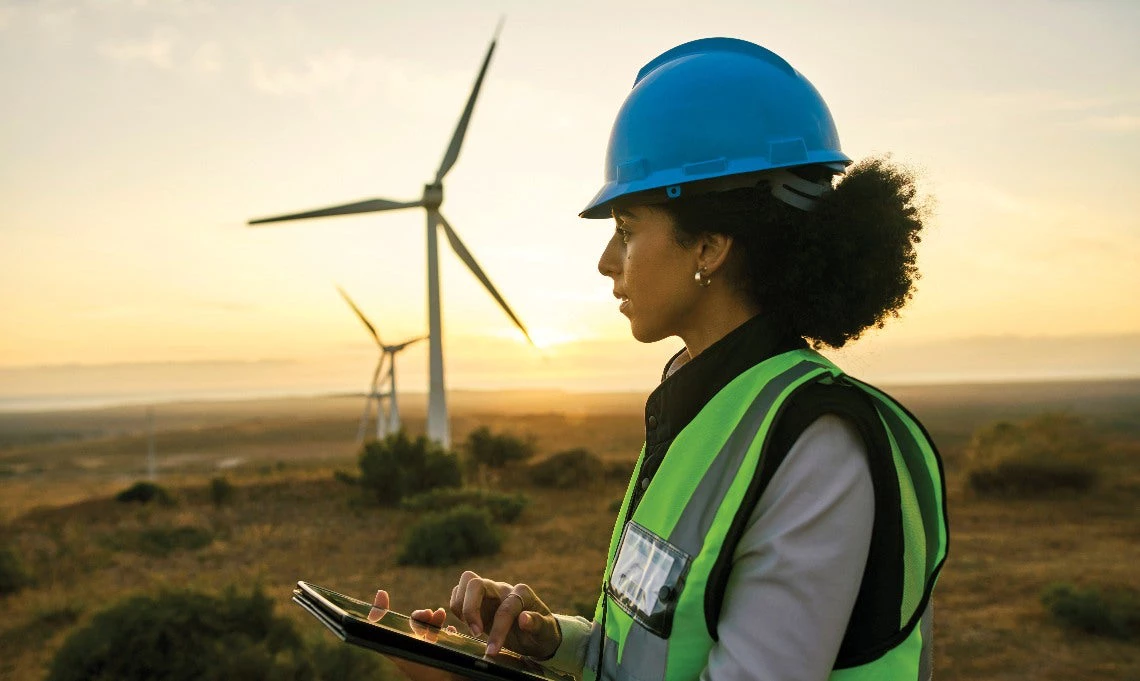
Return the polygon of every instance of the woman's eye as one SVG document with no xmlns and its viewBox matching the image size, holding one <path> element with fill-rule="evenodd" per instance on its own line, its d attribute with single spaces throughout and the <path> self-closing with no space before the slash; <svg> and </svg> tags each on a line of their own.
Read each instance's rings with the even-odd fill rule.
<svg viewBox="0 0 1140 681">
<path fill-rule="evenodd" d="M 616 233 L 624 245 L 629 243 L 630 231 L 620 226 L 614 228 Z"/>
</svg>

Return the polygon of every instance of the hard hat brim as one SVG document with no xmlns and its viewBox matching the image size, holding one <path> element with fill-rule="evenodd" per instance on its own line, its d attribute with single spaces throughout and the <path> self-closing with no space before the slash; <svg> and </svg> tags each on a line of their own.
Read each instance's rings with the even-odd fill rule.
<svg viewBox="0 0 1140 681">
<path fill-rule="evenodd" d="M 587 219 L 607 219 L 611 217 L 613 208 L 619 206 L 660 204 L 681 197 L 753 186 L 765 181 L 768 171 L 814 165 L 828 166 L 837 174 L 853 161 L 842 153 L 831 151 L 822 151 L 814 154 L 815 158 L 806 163 L 773 165 L 765 162 L 751 164 L 763 167 L 729 174 L 709 174 L 707 178 L 666 171 L 656 173 L 642 180 L 624 183 L 615 181 L 607 182 L 580 213 L 579 217 Z"/>
</svg>

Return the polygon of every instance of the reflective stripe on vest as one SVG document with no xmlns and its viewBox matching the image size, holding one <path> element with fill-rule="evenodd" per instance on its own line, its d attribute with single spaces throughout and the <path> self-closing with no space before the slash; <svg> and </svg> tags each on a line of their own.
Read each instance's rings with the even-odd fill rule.
<svg viewBox="0 0 1140 681">
<path fill-rule="evenodd" d="M 835 365 L 811 350 L 797 350 L 773 357 L 747 370 L 723 388 L 677 436 L 631 519 L 692 557 L 692 564 L 676 604 L 672 632 L 664 639 L 634 621 L 605 591 L 645 453 L 643 447 L 612 534 L 601 596 L 595 612 L 595 621 L 606 623 L 601 671 L 597 669 L 603 639 L 601 627 L 596 627 L 588 647 L 584 677 L 588 681 L 644 681 L 697 679 L 714 644 L 705 624 L 705 590 L 710 573 L 722 551 L 733 551 L 735 547 L 724 546 L 727 533 L 757 470 L 776 419 L 791 394 L 804 385 L 821 380 L 848 380 Z M 868 385 L 851 381 L 870 395 L 888 433 L 902 497 L 905 565 L 902 606 L 899 615 L 900 642 L 873 662 L 833 673 L 833 678 L 844 680 L 918 678 L 924 634 L 918 625 L 947 549 L 941 470 L 937 454 L 917 422 L 891 399 Z"/>
</svg>

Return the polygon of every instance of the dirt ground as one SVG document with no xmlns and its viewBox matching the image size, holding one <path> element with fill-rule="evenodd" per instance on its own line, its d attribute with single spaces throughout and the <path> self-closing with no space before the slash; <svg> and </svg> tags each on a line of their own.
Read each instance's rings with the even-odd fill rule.
<svg viewBox="0 0 1140 681">
<path fill-rule="evenodd" d="M 0 416 L 0 483 L 0 538 L 36 569 L 34 586 L 1 601 L 6 613 L 0 622 L 0 679 L 38 679 L 65 636 L 104 607 L 128 595 L 170 586 L 192 586 L 216 592 L 227 586 L 260 583 L 309 636 L 326 633 L 287 599 L 299 578 L 362 596 L 389 587 L 397 609 L 441 604 L 461 568 L 415 568 L 396 564 L 400 539 L 415 515 L 352 501 L 356 491 L 334 479 L 334 471 L 354 472 L 359 398 L 344 397 L 292 402 L 172 405 L 157 409 L 155 444 L 161 465 L 159 482 L 174 492 L 180 503 L 170 507 L 140 507 L 113 502 L 111 496 L 144 474 L 147 434 L 138 409 Z M 1072 631 L 1059 626 L 1039 600 L 1050 583 L 1140 588 L 1134 569 L 1140 553 L 1140 382 L 1096 385 L 956 388 L 896 391 L 928 425 L 946 458 L 952 538 L 951 556 L 936 592 L 936 677 L 942 679 L 1140 679 L 1140 645 Z M 506 526 L 502 553 L 463 566 L 500 579 L 530 583 L 556 611 L 580 612 L 591 610 L 613 519 L 611 504 L 622 494 L 624 482 L 601 480 L 582 490 L 551 491 L 530 486 L 516 471 L 485 482 L 527 494 L 531 503 L 517 523 Z M 960 453 L 972 429 L 997 418 L 1017 418 L 1047 410 L 1070 410 L 1090 420 L 1110 436 L 1110 445 L 1098 455 L 1103 481 L 1095 494 L 1020 501 L 982 500 L 965 490 Z M 480 424 L 534 438 L 539 456 L 582 446 L 611 462 L 631 464 L 641 443 L 641 397 L 551 395 L 455 400 L 452 428 L 457 443 Z M 203 529 L 214 538 L 207 547 L 160 557 L 124 550 L 118 540 L 133 531 L 149 526 L 189 526 Z M 210 503 L 206 482 L 220 474 L 235 485 L 234 502 L 219 508 Z M 422 431 L 422 408 L 407 409 L 409 431 Z"/>
</svg>

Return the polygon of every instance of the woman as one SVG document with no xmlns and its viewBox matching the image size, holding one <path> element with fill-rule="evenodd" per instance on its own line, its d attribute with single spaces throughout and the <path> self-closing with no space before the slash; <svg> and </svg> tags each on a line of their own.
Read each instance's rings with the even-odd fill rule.
<svg viewBox="0 0 1140 681">
<path fill-rule="evenodd" d="M 812 85 L 776 54 L 745 41 L 719 38 L 686 42 L 644 66 L 615 121 L 606 160 L 606 183 L 581 216 L 614 219 L 617 226 L 598 263 L 639 342 L 679 336 L 686 346 L 671 359 L 646 406 L 646 439 L 611 539 L 601 595 L 593 621 L 556 615 L 524 584 L 511 585 L 464 572 L 451 594 L 449 609 L 478 635 L 487 632 L 490 654 L 504 646 L 590 679 L 924 679 L 930 676 L 931 592 L 946 554 L 948 536 L 940 460 L 929 437 L 912 415 L 885 394 L 844 374 L 811 347 L 843 345 L 894 314 L 909 299 L 916 271 L 914 247 L 923 224 L 911 177 L 882 159 L 847 167 L 829 111 Z M 443 608 L 413 614 L 438 626 L 447 617 Z M 379 592 L 376 604 L 387 607 L 387 593 Z M 431 676 L 409 666 L 412 676 Z"/>
</svg>

